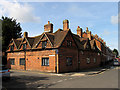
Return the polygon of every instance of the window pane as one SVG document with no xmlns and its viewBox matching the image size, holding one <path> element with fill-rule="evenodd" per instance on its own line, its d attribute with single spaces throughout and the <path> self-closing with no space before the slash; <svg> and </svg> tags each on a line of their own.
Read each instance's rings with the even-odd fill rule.
<svg viewBox="0 0 120 90">
<path fill-rule="evenodd" d="M 72 41 L 68 40 L 67 41 L 67 46 L 72 46 Z"/>
<path fill-rule="evenodd" d="M 43 41 L 42 44 L 42 48 L 46 48 L 47 42 L 48 41 Z"/>
<path fill-rule="evenodd" d="M 72 64 L 72 58 L 71 57 L 67 57 L 67 66 L 73 65 Z"/>
<path fill-rule="evenodd" d="M 26 44 L 23 44 L 23 50 L 27 49 L 26 48 Z"/>
<path fill-rule="evenodd" d="M 42 66 L 49 66 L 49 58 L 42 58 Z"/>
<path fill-rule="evenodd" d="M 20 65 L 25 65 L 25 58 L 20 58 Z"/>
<path fill-rule="evenodd" d="M 11 47 L 10 45 L 10 50 L 13 51 L 14 49 L 14 45 L 12 45 Z"/>
<path fill-rule="evenodd" d="M 90 63 L 90 58 L 87 58 L 87 63 Z"/>
<path fill-rule="evenodd" d="M 15 59 L 10 59 L 10 61 L 11 65 L 15 65 Z"/>
</svg>

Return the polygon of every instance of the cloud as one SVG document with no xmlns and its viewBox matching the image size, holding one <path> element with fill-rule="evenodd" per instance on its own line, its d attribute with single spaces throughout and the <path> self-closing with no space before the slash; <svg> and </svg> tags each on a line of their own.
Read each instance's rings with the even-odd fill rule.
<svg viewBox="0 0 120 90">
<path fill-rule="evenodd" d="M 4 15 L 6 15 L 10 17 L 12 17 L 16 19 L 17 19 L 17 21 L 25 23 L 26 22 L 40 22 L 40 20 L 41 22 L 40 17 L 35 16 L 34 13 L 34 8 L 26 3 L 23 3 L 21 4 L 16 1 L 12 2 L 6 0 L 2 0 L 1 2 L 0 0 L 0 15 L 6 16 Z"/>
<path fill-rule="evenodd" d="M 115 16 L 111 16 L 111 23 L 114 24 L 118 24 L 119 21 L 120 23 L 120 12 L 119 14 Z M 118 15 L 119 15 L 119 16 L 118 17 Z"/>
</svg>

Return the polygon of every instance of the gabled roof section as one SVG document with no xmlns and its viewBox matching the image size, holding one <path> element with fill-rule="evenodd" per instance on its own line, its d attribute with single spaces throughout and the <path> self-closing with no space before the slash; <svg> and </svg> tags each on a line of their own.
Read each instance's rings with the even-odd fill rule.
<svg viewBox="0 0 120 90">
<path fill-rule="evenodd" d="M 63 30 L 59 29 L 53 34 L 55 34 L 54 37 L 54 47 L 56 48 L 60 47 L 62 43 L 69 31 L 70 30 Z"/>
<path fill-rule="evenodd" d="M 18 48 L 16 44 L 15 39 L 11 38 L 13 39 L 11 40 L 9 45 L 8 48 L 10 46 L 12 42 L 13 42 L 13 43 L 15 46 L 17 50 Z"/>
<path fill-rule="evenodd" d="M 45 35 L 50 42 L 50 43 L 53 48 L 53 46 L 54 42 L 53 44 L 54 38 L 54 34 L 45 32 L 37 38 L 36 37 L 36 41 L 34 43 L 33 48 L 35 48 L 39 43 L 44 35 Z"/>
<path fill-rule="evenodd" d="M 24 40 L 26 40 L 29 46 L 31 47 L 31 46 L 27 38 L 28 37 L 24 37 L 24 39 L 23 37 L 19 47 L 20 48 Z"/>
<path fill-rule="evenodd" d="M 27 39 L 31 47 L 32 48 L 34 40 L 36 39 L 32 37 L 27 37 Z"/>
<path fill-rule="evenodd" d="M 90 49 L 91 48 L 90 43 L 88 38 L 80 38 L 80 41 L 84 48 L 84 49 Z M 87 48 L 87 44 L 89 47 Z"/>
<path fill-rule="evenodd" d="M 14 39 L 14 41 L 16 45 L 17 49 L 18 49 L 20 44 L 22 40 L 23 39 L 17 38 L 19 39 Z"/>
<path fill-rule="evenodd" d="M 50 41 L 50 42 L 52 45 L 53 47 L 54 45 L 54 34 L 52 33 L 46 33 L 47 36 Z"/>
<path fill-rule="evenodd" d="M 43 32 L 41 35 L 33 37 L 34 39 L 34 41 L 32 47 L 33 49 L 39 42 L 39 41 L 43 35 Z"/>
<path fill-rule="evenodd" d="M 75 41 L 78 47 L 78 49 L 84 49 L 84 48 L 80 41 L 80 37 L 78 35 L 74 34 L 72 34 Z"/>
</svg>

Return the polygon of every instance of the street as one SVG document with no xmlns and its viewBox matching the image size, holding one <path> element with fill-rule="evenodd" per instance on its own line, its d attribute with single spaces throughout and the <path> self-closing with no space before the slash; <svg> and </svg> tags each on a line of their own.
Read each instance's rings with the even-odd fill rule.
<svg viewBox="0 0 120 90">
<path fill-rule="evenodd" d="M 3 83 L 2 82 L 4 88 L 37 88 L 35 89 L 40 88 L 118 88 L 118 67 L 114 67 L 116 68 L 111 68 L 111 69 L 106 71 L 99 74 L 91 75 L 75 76 L 67 75 L 69 76 L 65 75 L 54 75 L 47 73 L 32 72 L 28 71 L 11 71 L 11 79 L 9 80 L 4 80 Z"/>
</svg>

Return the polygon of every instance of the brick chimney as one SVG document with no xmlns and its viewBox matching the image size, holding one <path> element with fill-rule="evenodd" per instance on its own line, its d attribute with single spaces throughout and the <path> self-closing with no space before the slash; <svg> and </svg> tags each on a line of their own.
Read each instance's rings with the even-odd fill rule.
<svg viewBox="0 0 120 90">
<path fill-rule="evenodd" d="M 28 32 L 24 32 L 23 37 L 28 37 Z"/>
<path fill-rule="evenodd" d="M 77 36 L 78 34 L 81 38 L 82 36 L 82 27 L 81 29 L 78 25 L 77 32 Z"/>
<path fill-rule="evenodd" d="M 48 21 L 48 24 L 44 25 L 44 32 L 54 33 L 53 32 L 53 24 L 49 22 L 51 21 Z"/>
<path fill-rule="evenodd" d="M 104 42 L 104 45 L 106 45 L 106 42 Z"/>
<path fill-rule="evenodd" d="M 86 28 L 86 32 L 88 32 L 89 31 L 87 26 Z"/>
<path fill-rule="evenodd" d="M 65 30 L 69 29 L 69 21 L 65 19 L 64 21 L 63 19 L 63 30 Z"/>
<path fill-rule="evenodd" d="M 87 36 L 89 39 L 90 41 L 91 39 L 91 31 L 88 30 L 88 27 L 86 27 L 86 30 Z"/>
<path fill-rule="evenodd" d="M 96 34 L 95 33 L 95 38 L 98 39 L 98 35 Z"/>
</svg>

